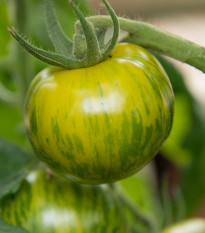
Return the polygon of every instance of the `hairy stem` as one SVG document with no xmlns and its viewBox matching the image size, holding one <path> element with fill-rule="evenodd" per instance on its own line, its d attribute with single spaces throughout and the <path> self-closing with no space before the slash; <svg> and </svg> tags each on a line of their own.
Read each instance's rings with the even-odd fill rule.
<svg viewBox="0 0 205 233">
<path fill-rule="evenodd" d="M 118 17 L 120 25 L 120 29 L 129 32 L 128 36 L 125 41 L 138 44 L 148 49 L 154 50 L 159 53 L 173 58 L 186 63 L 195 67 L 205 73 L 205 48 L 201 46 L 168 32 L 165 31 L 155 26 L 148 23 L 141 22 Z M 111 27 L 113 23 L 109 16 L 92 16 L 87 18 L 87 20 L 97 27 Z"/>
</svg>

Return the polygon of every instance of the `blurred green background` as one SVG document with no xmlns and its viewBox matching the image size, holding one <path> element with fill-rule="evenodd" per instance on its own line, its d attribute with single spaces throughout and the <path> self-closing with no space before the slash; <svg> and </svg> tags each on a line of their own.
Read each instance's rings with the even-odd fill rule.
<svg viewBox="0 0 205 233">
<path fill-rule="evenodd" d="M 194 94 L 193 90 L 188 88 L 186 76 L 182 69 L 190 69 L 186 64 L 180 69 L 168 59 L 155 54 L 165 69 L 169 77 L 173 87 L 175 95 L 175 112 L 173 128 L 171 134 L 154 161 L 137 174 L 118 183 L 119 189 L 128 197 L 133 205 L 148 216 L 161 227 L 177 222 L 185 218 L 194 216 L 205 217 L 205 135 L 204 106 Z M 0 137 L 17 145 L 32 154 L 33 153 L 28 141 L 25 130 L 23 116 L 23 107 L 27 89 L 30 82 L 38 72 L 46 66 L 46 65 L 25 53 L 9 35 L 7 28 L 13 26 L 27 38 L 32 38 L 32 42 L 37 45 L 41 44 L 45 48 L 52 49 L 51 44 L 47 35 L 44 20 L 44 1 L 40 0 L 0 0 L 0 117 Z M 195 7 L 187 7 L 186 1 L 178 8 L 173 3 L 173 7 L 164 6 L 160 5 L 160 11 L 157 11 L 147 0 L 147 5 L 137 5 L 133 8 L 134 1 L 127 2 L 127 13 L 124 7 L 113 0 L 113 8 L 116 5 L 118 13 L 127 15 L 131 18 L 143 18 L 149 22 L 163 22 L 165 12 L 167 12 L 164 28 L 175 18 L 182 13 L 186 16 L 193 17 L 193 12 L 203 12 L 204 8 L 204 2 L 196 1 Z M 74 31 L 74 23 L 76 19 L 66 0 L 56 0 L 55 3 L 57 15 L 64 29 L 70 38 Z M 104 8 L 101 7 L 96 10 L 96 1 L 87 2 L 83 0 L 76 2 L 85 15 L 91 15 L 92 11 L 100 11 L 104 12 Z M 190 32 L 194 25 L 190 24 Z M 190 78 L 194 80 L 195 76 Z"/>
</svg>

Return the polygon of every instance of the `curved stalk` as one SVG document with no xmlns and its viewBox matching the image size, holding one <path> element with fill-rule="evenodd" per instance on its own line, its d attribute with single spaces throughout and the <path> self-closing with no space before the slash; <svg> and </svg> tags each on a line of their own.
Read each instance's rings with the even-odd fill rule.
<svg viewBox="0 0 205 233">
<path fill-rule="evenodd" d="M 150 233 L 154 233 L 158 232 L 157 226 L 154 223 L 148 216 L 143 213 L 142 212 L 139 207 L 138 207 L 136 203 L 131 202 L 127 197 L 123 195 L 121 191 L 116 184 L 109 184 L 109 186 L 112 192 L 119 198 L 121 202 L 130 212 L 133 216 L 135 218 L 143 224 Z"/>
<path fill-rule="evenodd" d="M 104 59 L 106 59 L 109 55 L 117 43 L 119 34 L 119 22 L 117 16 L 114 11 L 111 7 L 107 1 L 103 0 L 104 3 L 111 17 L 113 25 L 113 34 L 111 39 L 109 43 L 108 41 L 108 45 L 106 49 L 104 50 L 102 56 L 103 54 Z"/>
<path fill-rule="evenodd" d="M 192 42 L 187 40 L 168 32 L 148 23 L 141 22 L 127 19 L 120 17 L 118 18 L 120 25 L 120 29 L 128 32 L 129 34 L 125 41 L 138 44 L 144 47 L 158 52 L 161 54 L 166 55 L 173 58 L 186 63 L 204 72 L 205 72 L 205 48 Z M 91 16 L 86 18 L 90 22 L 96 27 L 110 27 L 113 25 L 112 20 L 109 16 Z"/>
</svg>

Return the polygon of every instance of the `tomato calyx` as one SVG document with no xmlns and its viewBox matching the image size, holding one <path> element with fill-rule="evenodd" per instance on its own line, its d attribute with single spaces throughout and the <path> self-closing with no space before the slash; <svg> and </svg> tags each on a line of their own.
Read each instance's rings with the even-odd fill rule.
<svg viewBox="0 0 205 233">
<path fill-rule="evenodd" d="M 56 66 L 60 66 L 66 69 L 75 69 L 87 67 L 95 65 L 107 59 L 109 55 L 114 48 L 117 43 L 119 34 L 119 24 L 118 19 L 114 11 L 110 5 L 106 0 L 102 0 L 108 11 L 111 17 L 113 24 L 113 32 L 110 40 L 105 43 L 105 35 L 108 28 L 95 28 L 92 23 L 88 22 L 76 5 L 71 1 L 69 2 L 74 12 L 79 20 L 80 24 L 76 24 L 76 32 L 73 38 L 73 41 L 66 36 L 57 20 L 53 4 L 53 0 L 46 0 L 46 22 L 48 33 L 55 50 L 54 53 L 40 48 L 33 45 L 28 41 L 23 38 L 14 28 L 8 29 L 10 33 L 18 42 L 25 50 L 38 59 L 48 64 Z"/>
</svg>

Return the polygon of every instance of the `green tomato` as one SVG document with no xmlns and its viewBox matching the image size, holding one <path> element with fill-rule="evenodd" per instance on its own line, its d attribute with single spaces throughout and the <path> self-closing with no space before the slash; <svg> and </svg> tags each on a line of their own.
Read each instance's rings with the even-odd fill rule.
<svg viewBox="0 0 205 233">
<path fill-rule="evenodd" d="M 29 90 L 26 103 L 25 116 L 26 125 L 30 140 L 39 158 L 50 166 L 56 172 L 74 181 L 89 184 L 96 184 L 113 182 L 129 176 L 135 173 L 148 163 L 155 155 L 171 130 L 173 115 L 173 91 L 167 75 L 154 57 L 144 49 L 136 45 L 124 43 L 117 45 L 107 60 L 91 67 L 73 70 L 67 70 L 51 67 L 41 72 L 33 81 Z"/>
<path fill-rule="evenodd" d="M 205 231 L 205 220 L 200 218 L 198 219 L 193 219 L 184 221 L 175 225 L 169 227 L 162 231 L 162 233 L 204 233 Z"/>
<path fill-rule="evenodd" d="M 93 186 L 85 186 L 73 183 L 71 183 L 64 179 L 56 177 L 52 177 L 48 178 L 46 172 L 38 170 L 31 173 L 26 179 L 16 194 L 12 194 L 5 197 L 2 201 L 1 218 L 8 223 L 22 227 L 30 233 L 94 233 L 124 233 L 128 232 L 125 218 L 121 211 L 121 205 L 117 198 L 107 185 Z"/>
</svg>

